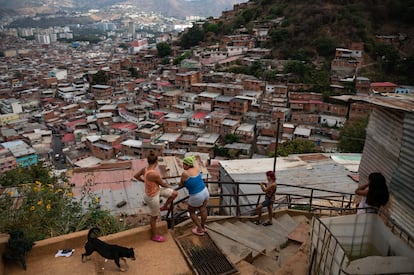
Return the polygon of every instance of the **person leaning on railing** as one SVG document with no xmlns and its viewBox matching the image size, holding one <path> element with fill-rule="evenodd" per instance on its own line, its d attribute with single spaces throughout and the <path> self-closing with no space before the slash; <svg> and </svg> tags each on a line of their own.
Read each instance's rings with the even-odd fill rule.
<svg viewBox="0 0 414 275">
<path fill-rule="evenodd" d="M 134 175 L 134 178 L 145 183 L 145 191 L 144 202 L 148 205 L 149 211 L 150 216 L 151 240 L 158 242 L 163 242 L 166 240 L 164 236 L 159 235 L 157 232 L 156 222 L 161 211 L 167 210 L 172 201 L 177 197 L 178 193 L 168 184 L 162 179 L 157 169 L 158 163 L 158 156 L 154 152 L 150 152 L 149 156 L 147 158 L 148 166 L 142 168 L 139 172 Z M 167 200 L 160 209 L 160 196 L 167 198 Z"/>
<path fill-rule="evenodd" d="M 200 172 L 197 167 L 194 166 L 195 160 L 195 156 L 188 156 L 183 159 L 183 167 L 184 171 L 181 176 L 179 186 L 185 186 L 189 193 L 188 206 L 188 211 L 193 222 L 196 226 L 192 229 L 192 233 L 199 236 L 203 236 L 206 231 L 205 224 L 207 217 L 207 205 L 209 197 L 209 192 L 202 178 L 202 174 Z M 196 213 L 196 209 L 200 211 L 201 222 Z"/>
<path fill-rule="evenodd" d="M 355 191 L 356 194 L 362 197 L 358 207 L 357 214 L 365 213 L 377 213 L 380 207 L 386 205 L 389 199 L 389 193 L 385 178 L 382 174 L 378 172 L 374 172 L 369 175 L 368 179 L 368 183 L 360 185 Z"/>
<path fill-rule="evenodd" d="M 265 192 L 265 199 L 261 204 L 260 202 L 256 210 L 258 215 L 257 219 L 254 223 L 257 225 L 261 224 L 261 220 L 262 210 L 263 206 L 268 208 L 268 221 L 262 224 L 266 226 L 272 225 L 273 209 L 273 205 L 275 200 L 275 197 L 277 186 L 275 173 L 272 171 L 267 171 L 266 174 L 267 179 L 267 183 L 265 185 L 262 181 L 259 184 L 263 192 Z"/>
</svg>

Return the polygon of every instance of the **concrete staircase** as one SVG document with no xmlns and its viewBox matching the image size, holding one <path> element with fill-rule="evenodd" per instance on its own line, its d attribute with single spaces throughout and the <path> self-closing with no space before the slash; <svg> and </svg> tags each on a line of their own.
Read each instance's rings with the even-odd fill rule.
<svg viewBox="0 0 414 275">
<path fill-rule="evenodd" d="M 258 268 L 264 274 L 275 274 L 283 265 L 292 256 L 297 252 L 302 244 L 294 238 L 290 239 L 289 234 L 293 234 L 296 228 L 301 228 L 309 224 L 309 220 L 303 216 L 299 216 L 293 217 L 286 213 L 272 219 L 274 224 L 267 226 L 257 225 L 252 222 L 254 220 L 227 220 L 210 222 L 206 225 L 208 234 L 213 241 L 232 263 L 236 265 L 241 262 L 246 266 L 246 262 Z"/>
</svg>

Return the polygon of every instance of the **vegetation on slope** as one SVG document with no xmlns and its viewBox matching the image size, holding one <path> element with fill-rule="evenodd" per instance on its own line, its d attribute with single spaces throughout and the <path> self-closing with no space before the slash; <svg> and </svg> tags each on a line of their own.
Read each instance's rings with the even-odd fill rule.
<svg viewBox="0 0 414 275">
<path fill-rule="evenodd" d="M 206 23 L 201 27 L 194 25 L 188 32 L 181 34 L 180 45 L 185 48 L 189 48 L 199 44 L 214 44 L 224 35 L 234 34 L 243 29 L 247 33 L 252 33 L 255 26 L 268 26 L 270 39 L 265 42 L 257 42 L 257 46 L 272 49 L 272 58 L 286 60 L 298 60 L 318 65 L 328 64 L 334 57 L 335 48 L 340 47 L 348 48 L 352 42 L 363 42 L 365 49 L 365 62 L 374 64 L 361 72 L 375 81 L 392 81 L 403 84 L 414 85 L 414 44 L 410 41 L 414 33 L 413 23 L 414 1 L 389 1 L 378 1 L 374 0 L 366 1 L 315 1 L 311 2 L 300 0 L 287 1 L 283 0 L 260 0 L 256 1 L 250 1 L 246 8 L 240 9 L 235 16 Z M 399 39 L 392 45 L 382 43 L 376 36 L 378 35 L 396 35 Z"/>
</svg>

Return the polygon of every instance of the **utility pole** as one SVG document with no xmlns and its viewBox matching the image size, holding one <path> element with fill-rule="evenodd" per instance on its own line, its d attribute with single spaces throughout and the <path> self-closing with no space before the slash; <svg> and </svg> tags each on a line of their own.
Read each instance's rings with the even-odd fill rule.
<svg viewBox="0 0 414 275">
<path fill-rule="evenodd" d="M 275 146 L 274 155 L 273 172 L 277 171 L 276 170 L 276 164 L 278 148 L 279 133 L 280 119 L 279 117 L 277 120 L 276 135 Z"/>
</svg>

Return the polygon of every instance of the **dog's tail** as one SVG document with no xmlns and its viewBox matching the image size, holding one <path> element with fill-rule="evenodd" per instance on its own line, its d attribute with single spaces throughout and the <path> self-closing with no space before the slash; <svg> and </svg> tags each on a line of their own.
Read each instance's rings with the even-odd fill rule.
<svg viewBox="0 0 414 275">
<path fill-rule="evenodd" d="M 101 231 L 99 228 L 95 227 L 93 228 L 91 228 L 88 232 L 87 238 L 88 240 L 93 238 L 97 238 L 97 234 Z"/>
</svg>

